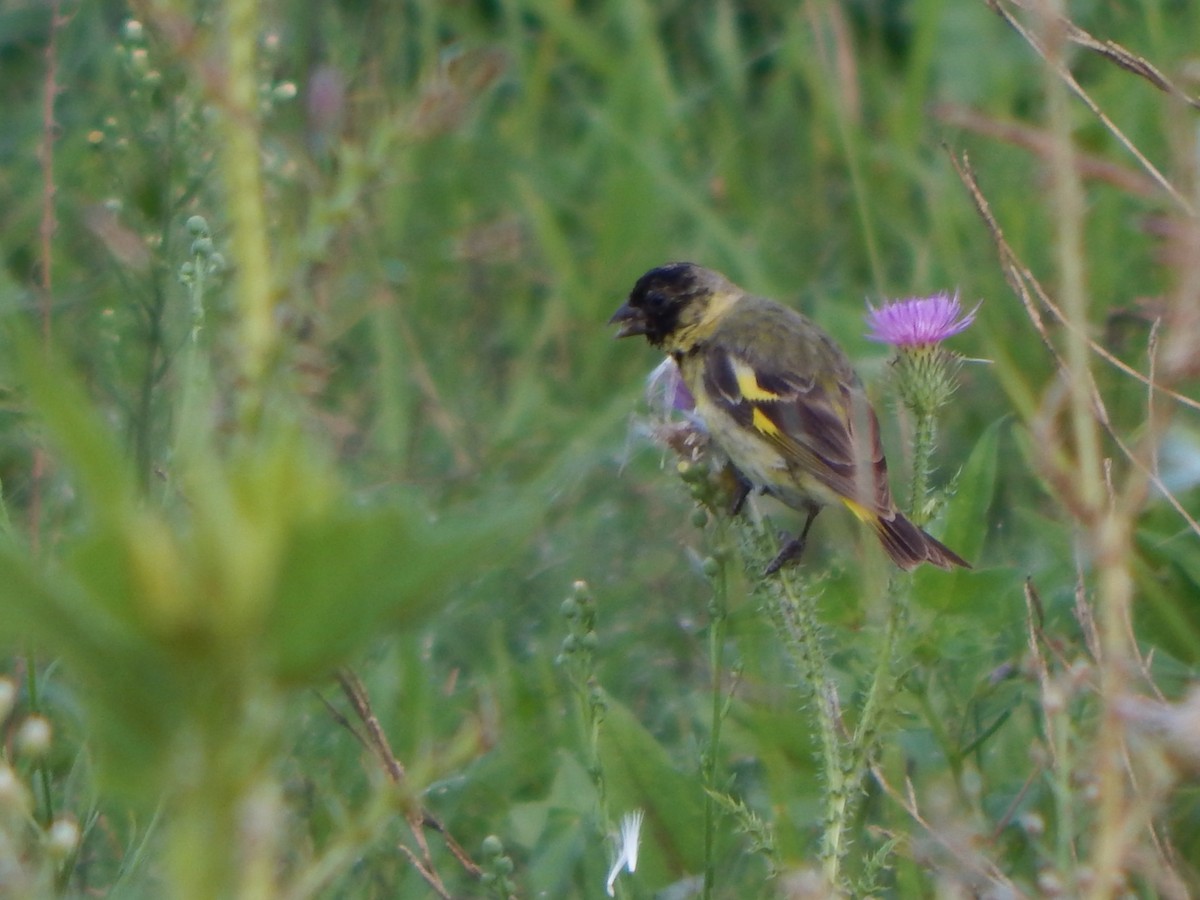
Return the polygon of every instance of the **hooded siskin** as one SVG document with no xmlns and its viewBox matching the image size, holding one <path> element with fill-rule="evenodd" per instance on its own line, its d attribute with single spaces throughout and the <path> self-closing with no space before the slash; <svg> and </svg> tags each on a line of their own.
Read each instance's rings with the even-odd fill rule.
<svg viewBox="0 0 1200 900">
<path fill-rule="evenodd" d="M 717 272 L 682 261 L 656 268 L 643 275 L 609 323 L 619 325 L 618 337 L 641 335 L 674 358 L 714 441 L 748 483 L 808 515 L 802 534 L 768 567 L 771 572 L 799 554 L 811 523 L 822 506 L 841 504 L 873 528 L 890 558 L 903 569 L 912 569 L 924 561 L 946 569 L 970 564 L 912 523 L 897 509 L 890 491 L 877 418 L 846 355 L 826 333 L 800 313 L 767 299 L 749 295 Z"/>
</svg>

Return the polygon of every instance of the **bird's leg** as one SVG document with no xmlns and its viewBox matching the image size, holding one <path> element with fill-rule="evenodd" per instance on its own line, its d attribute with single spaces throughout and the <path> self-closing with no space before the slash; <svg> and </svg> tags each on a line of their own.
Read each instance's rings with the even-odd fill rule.
<svg viewBox="0 0 1200 900">
<path fill-rule="evenodd" d="M 732 464 L 727 464 L 724 475 L 732 481 L 729 497 L 729 516 L 735 516 L 740 513 L 753 486 L 749 480 Z"/>
<path fill-rule="evenodd" d="M 807 504 L 807 517 L 804 525 L 799 535 L 784 544 L 777 555 L 768 565 L 764 571 L 764 576 L 773 575 L 786 565 L 798 562 L 805 548 L 808 534 L 821 507 L 815 503 Z"/>
</svg>

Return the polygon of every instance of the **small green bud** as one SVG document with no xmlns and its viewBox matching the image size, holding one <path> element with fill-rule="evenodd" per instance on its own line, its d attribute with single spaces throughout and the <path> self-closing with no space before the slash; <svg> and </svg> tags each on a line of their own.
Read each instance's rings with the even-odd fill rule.
<svg viewBox="0 0 1200 900">
<path fill-rule="evenodd" d="M 1028 834 L 1034 837 L 1039 837 L 1043 835 L 1045 831 L 1045 822 L 1041 815 L 1035 812 L 1028 812 L 1018 817 L 1017 822 L 1020 827 Z"/>
<path fill-rule="evenodd" d="M 488 857 L 495 857 L 501 855 L 504 851 L 504 846 L 502 841 L 497 835 L 491 834 L 486 836 L 482 843 L 481 848 L 483 856 Z"/>
<path fill-rule="evenodd" d="M 207 236 L 209 233 L 209 228 L 204 217 L 197 215 L 192 215 L 187 219 L 186 224 L 187 229 L 193 236 Z"/>
<path fill-rule="evenodd" d="M 15 741 L 18 752 L 23 755 L 35 758 L 39 758 L 45 755 L 50 749 L 52 737 L 52 729 L 48 720 L 40 715 L 31 715 L 23 722 L 16 732 Z"/>
<path fill-rule="evenodd" d="M 214 252 L 214 246 L 212 240 L 206 236 L 197 237 L 192 243 L 191 248 L 191 253 L 196 256 L 208 257 Z"/>
<path fill-rule="evenodd" d="M 221 253 L 213 252 L 209 258 L 208 268 L 209 274 L 216 274 L 224 271 L 226 267 L 226 261 Z"/>
<path fill-rule="evenodd" d="M 573 593 L 576 599 L 582 601 L 587 601 L 591 600 L 591 595 L 590 588 L 586 581 L 582 580 L 576 580 L 572 586 Z"/>
<path fill-rule="evenodd" d="M 563 616 L 568 619 L 574 619 L 579 615 L 580 611 L 578 601 L 573 597 L 568 597 L 562 603 L 560 607 L 560 611 Z"/>
<path fill-rule="evenodd" d="M 708 513 L 702 508 L 698 508 L 692 511 L 691 521 L 694 527 L 700 528 L 704 528 L 708 522 Z"/>
<path fill-rule="evenodd" d="M 123 27 L 123 36 L 128 41 L 140 41 L 144 36 L 144 27 L 141 22 L 135 19 L 131 19 L 126 21 Z"/>
<path fill-rule="evenodd" d="M 703 561 L 701 565 L 703 574 L 708 578 L 713 579 L 721 574 L 722 566 L 720 562 L 712 556 L 707 556 Z"/>
<path fill-rule="evenodd" d="M 514 870 L 514 865 L 510 856 L 500 856 L 494 860 L 494 868 L 499 874 L 507 876 L 511 874 Z"/>
<path fill-rule="evenodd" d="M 80 830 L 78 825 L 72 818 L 65 817 L 54 820 L 47 833 L 46 849 L 50 857 L 57 862 L 62 862 L 77 850 L 80 840 Z"/>
<path fill-rule="evenodd" d="M 566 654 L 572 654 L 578 651 L 580 642 L 579 638 L 573 634 L 569 634 L 564 637 L 561 646 L 562 652 Z"/>
<path fill-rule="evenodd" d="M 588 631 L 581 636 L 580 641 L 583 648 L 589 651 L 593 651 L 597 649 L 599 645 L 599 640 L 597 634 L 593 631 Z"/>
</svg>

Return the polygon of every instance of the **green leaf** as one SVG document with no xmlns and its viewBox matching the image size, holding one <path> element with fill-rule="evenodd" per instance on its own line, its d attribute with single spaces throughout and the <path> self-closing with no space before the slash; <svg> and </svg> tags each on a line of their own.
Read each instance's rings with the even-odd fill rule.
<svg viewBox="0 0 1200 900">
<path fill-rule="evenodd" d="M 1139 561 L 1135 568 L 1138 602 L 1135 609 L 1139 633 L 1148 639 L 1162 645 L 1168 652 L 1193 665 L 1200 661 L 1200 629 L 1196 623 L 1200 614 L 1200 604 L 1196 599 L 1200 594 L 1200 552 L 1189 530 L 1166 535 L 1144 528 L 1137 531 L 1137 540 L 1147 557 L 1146 563 Z M 1154 560 L 1161 560 L 1164 565 L 1152 566 Z"/>
<path fill-rule="evenodd" d="M 698 777 L 680 773 L 663 747 L 624 706 L 609 698 L 606 715 L 600 730 L 599 748 L 605 774 L 610 811 L 615 823 L 621 815 L 636 808 L 644 809 L 643 849 L 645 878 L 650 885 L 661 885 L 681 875 L 703 871 L 703 825 L 704 793 Z M 639 875 L 644 870 L 640 862 Z"/>
<path fill-rule="evenodd" d="M 1003 418 L 992 423 L 980 436 L 958 478 L 956 492 L 947 507 L 943 541 L 973 565 L 977 565 L 983 549 L 990 509 L 994 498 L 998 466 L 998 449 L 1001 427 L 1007 419 Z M 967 606 L 976 596 L 988 595 L 979 579 L 981 572 L 957 569 L 950 572 L 944 572 L 925 565 L 915 575 L 915 595 L 921 605 L 939 609 Z M 1006 582 L 1012 578 L 1005 572 L 1001 581 Z M 997 587 L 991 584 L 987 590 Z"/>
<path fill-rule="evenodd" d="M 948 505 L 944 532 L 946 539 L 962 556 L 970 561 L 978 559 L 982 551 L 987 529 L 988 516 L 994 497 L 998 466 L 998 448 L 1001 429 L 1008 418 L 1001 418 L 988 426 L 976 443 L 958 479 L 955 495 Z"/>
<path fill-rule="evenodd" d="M 382 627 L 416 628 L 445 603 L 447 587 L 501 562 L 504 556 L 519 549 L 531 521 L 518 501 L 478 512 L 463 510 L 430 518 L 413 503 L 398 502 L 378 509 L 339 508 L 294 530 L 282 559 L 276 595 L 265 631 L 274 648 L 278 675 L 286 681 L 321 678 Z"/>
<path fill-rule="evenodd" d="M 163 759 L 170 731 L 179 714 L 178 683 L 170 663 L 162 651 L 94 602 L 93 598 L 67 577 L 35 562 L 25 548 L 8 539 L 0 539 L 0 581 L 6 586 L 0 606 L 0 641 L 5 651 L 36 651 L 63 659 L 86 693 L 89 730 L 98 751 L 100 773 L 109 784 L 118 784 L 130 794 L 148 799 L 158 783 L 151 774 Z"/>
<path fill-rule="evenodd" d="M 78 474 L 80 486 L 98 516 L 120 516 L 138 494 L 131 466 L 115 435 L 74 375 L 63 377 L 74 370 L 53 350 L 47 352 L 29 331 L 20 329 L 12 336 L 20 373 L 28 389 L 32 405 L 67 463 Z"/>
</svg>

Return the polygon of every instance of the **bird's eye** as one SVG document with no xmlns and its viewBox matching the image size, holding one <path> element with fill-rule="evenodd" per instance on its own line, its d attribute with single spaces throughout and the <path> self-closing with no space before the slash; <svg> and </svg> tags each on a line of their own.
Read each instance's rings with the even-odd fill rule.
<svg viewBox="0 0 1200 900">
<path fill-rule="evenodd" d="M 659 310 L 663 308 L 666 303 L 667 299 L 666 295 L 662 292 L 657 290 L 653 290 L 647 293 L 646 300 L 646 307 L 650 310 Z"/>
</svg>

